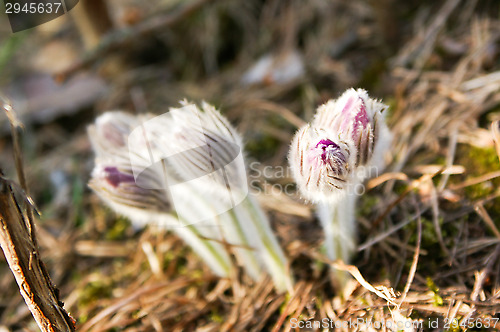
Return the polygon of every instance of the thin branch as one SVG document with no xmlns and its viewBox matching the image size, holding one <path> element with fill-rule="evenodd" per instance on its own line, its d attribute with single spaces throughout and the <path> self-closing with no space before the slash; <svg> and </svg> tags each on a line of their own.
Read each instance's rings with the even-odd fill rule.
<svg viewBox="0 0 500 332">
<path fill-rule="evenodd" d="M 27 213 L 24 214 L 14 195 L 12 181 L 5 179 L 0 169 L 0 245 L 4 253 L 7 262 L 19 286 L 20 292 L 40 329 L 44 331 L 75 331 L 75 320 L 63 309 L 63 304 L 59 299 L 58 291 L 53 284 L 41 258 L 36 240 L 34 220 L 34 209 L 28 194 L 28 189 L 22 159 L 19 136 L 17 130 L 23 125 L 18 121 L 11 105 L 2 97 L 3 107 L 11 123 L 14 148 L 14 157 L 19 179 L 22 189 L 19 193 L 27 204 L 25 204 Z"/>
<path fill-rule="evenodd" d="M 2 106 L 10 122 L 12 139 L 13 139 L 14 157 L 15 165 L 18 176 L 19 182 L 23 190 L 26 195 L 26 197 L 30 197 L 25 174 L 21 150 L 21 145 L 18 130 L 23 127 L 22 123 L 18 119 L 15 112 L 12 107 L 11 103 L 6 97 L 1 97 L 2 102 Z M 34 224 L 34 212 L 31 204 L 27 204 L 26 207 L 27 210 L 28 224 L 32 240 L 36 248 L 38 246 L 36 236 Z"/>
<path fill-rule="evenodd" d="M 421 215 L 418 203 L 414 203 L 417 210 L 417 244 L 412 263 L 408 276 L 407 282 L 403 291 L 398 308 L 399 309 L 405 300 L 407 296 L 416 273 L 420 252 L 422 232 L 422 221 L 420 215 Z"/>
<path fill-rule="evenodd" d="M 445 169 L 444 167 L 432 175 L 428 174 L 425 174 L 417 180 L 412 181 L 410 185 L 398 198 L 388 205 L 388 206 L 384 211 L 372 224 L 371 229 L 375 229 L 382 221 L 392 210 L 395 207 L 411 192 L 422 184 L 441 174 Z"/>
<path fill-rule="evenodd" d="M 0 178 L 0 243 L 9 266 L 19 286 L 20 292 L 40 329 L 45 332 L 60 331 L 75 331 L 75 322 L 63 308 L 63 304 L 59 299 L 57 290 L 50 279 L 31 236 L 25 217 L 14 196 L 12 188 L 8 183 Z"/>
<path fill-rule="evenodd" d="M 482 218 L 498 239 L 500 239 L 500 232 L 497 228 L 494 222 L 484 207 L 484 205 L 480 202 L 478 202 L 475 206 L 475 210 L 478 215 Z"/>
<path fill-rule="evenodd" d="M 120 51 L 121 47 L 133 41 L 144 37 L 162 29 L 170 27 L 174 25 L 183 19 L 192 14 L 206 4 L 214 0 L 195 0 L 181 8 L 166 16 L 157 16 L 138 24 L 134 26 L 111 32 L 103 36 L 99 44 L 93 49 L 84 55 L 82 59 L 67 69 L 55 75 L 55 79 L 60 82 L 65 80 L 70 76 L 81 70 L 90 66 L 107 54 Z"/>
</svg>

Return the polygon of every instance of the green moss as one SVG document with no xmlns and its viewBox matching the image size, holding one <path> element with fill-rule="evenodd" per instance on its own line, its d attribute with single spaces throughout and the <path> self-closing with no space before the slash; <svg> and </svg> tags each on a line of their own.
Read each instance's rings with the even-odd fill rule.
<svg viewBox="0 0 500 332">
<path fill-rule="evenodd" d="M 384 99 L 384 103 L 389 106 L 387 110 L 385 112 L 386 117 L 390 119 L 396 109 L 397 101 L 394 97 L 390 96 L 385 98 Z"/>
<path fill-rule="evenodd" d="M 498 158 L 495 151 L 492 149 L 478 149 L 474 148 L 469 151 L 466 167 L 469 177 L 475 177 L 480 176 L 498 169 Z M 490 181 L 477 184 L 465 188 L 465 193 L 468 199 L 473 200 L 479 199 L 491 194 L 500 184 L 500 179 L 498 178 Z"/>
<path fill-rule="evenodd" d="M 433 221 L 424 217 L 421 218 L 422 225 L 422 229 L 421 246 L 428 249 L 434 247 L 438 248 L 438 239 L 434 225 Z M 415 221 L 404 228 L 412 233 L 409 243 L 416 246 L 417 240 L 417 229 L 416 231 L 417 225 Z M 439 217 L 439 224 L 442 225 L 443 219 Z M 443 233 L 443 229 L 441 228 L 441 229 Z"/>
<path fill-rule="evenodd" d="M 11 35 L 0 45 L 0 71 L 3 72 L 4 68 L 8 65 L 10 61 L 13 57 L 18 49 L 22 44 L 22 43 L 29 34 L 27 30 L 13 34 L 9 34 Z"/>
<path fill-rule="evenodd" d="M 83 213 L 83 206 L 84 188 L 84 184 L 80 178 L 75 178 L 72 188 L 72 206 L 75 210 L 75 225 L 80 226 L 84 223 L 85 217 Z"/>
<path fill-rule="evenodd" d="M 394 188 L 393 190 L 395 194 L 400 195 L 404 194 L 408 188 L 408 185 L 405 183 L 399 182 L 399 181 L 395 183 Z"/>
<path fill-rule="evenodd" d="M 225 322 L 225 317 L 222 315 L 217 311 L 213 310 L 210 314 L 210 320 L 217 323 L 221 324 Z"/>
<path fill-rule="evenodd" d="M 79 298 L 79 306 L 85 306 L 100 300 L 104 298 L 109 298 L 112 293 L 113 286 L 110 280 L 101 279 L 103 280 L 94 281 L 90 282 L 84 287 L 82 292 Z"/>
<path fill-rule="evenodd" d="M 79 325 L 83 324 L 87 322 L 89 318 L 87 314 L 80 314 L 77 318 L 77 325 Z"/>
<path fill-rule="evenodd" d="M 364 195 L 363 195 L 357 212 L 359 215 L 366 216 L 373 212 L 374 208 L 379 201 L 379 200 L 378 196 Z"/>
<path fill-rule="evenodd" d="M 467 198 L 471 200 L 477 200 L 485 197 L 493 193 L 494 187 L 485 183 L 478 183 L 480 184 L 473 185 L 465 188 L 465 193 Z"/>
<path fill-rule="evenodd" d="M 170 251 L 167 251 L 163 256 L 163 266 L 168 266 L 176 256 L 174 252 Z"/>
<path fill-rule="evenodd" d="M 181 275 L 191 275 L 199 273 L 203 273 L 202 272 L 198 270 L 194 270 L 190 268 L 188 270 L 187 264 L 187 260 L 186 258 L 191 254 L 187 251 L 190 251 L 190 249 L 184 247 L 182 251 L 178 253 L 178 255 L 175 260 L 176 268 L 177 273 Z"/>
<path fill-rule="evenodd" d="M 422 227 L 421 244 L 421 248 L 427 252 L 426 259 L 419 259 L 418 271 L 424 275 L 433 275 L 440 270 L 444 254 L 442 251 L 433 221 L 430 217 L 422 217 L 421 218 Z M 444 224 L 444 220 L 440 217 L 438 220 L 439 227 L 445 244 L 448 248 L 451 244 L 447 241 L 452 241 L 459 230 L 455 223 L 448 223 Z M 408 244 L 412 246 L 417 246 L 418 236 L 417 227 L 418 223 L 415 221 L 402 228 L 409 236 Z M 404 269 L 405 271 L 409 271 L 411 267 L 412 261 L 411 257 L 406 257 Z"/>
<path fill-rule="evenodd" d="M 245 148 L 248 153 L 253 157 L 260 159 L 272 156 L 275 152 L 280 146 L 281 142 L 275 138 L 269 135 L 256 135 L 253 139 L 248 141 Z"/>
<path fill-rule="evenodd" d="M 461 326 L 460 328 L 460 323 L 459 323 L 462 317 L 460 316 L 456 316 L 454 320 L 449 323 L 449 327 L 447 330 L 447 331 L 452 332 L 457 332 L 462 331 Z"/>
<path fill-rule="evenodd" d="M 433 298 L 434 300 L 434 305 L 437 306 L 442 306 L 443 304 L 443 300 L 441 296 L 439 294 L 439 289 L 432 279 L 429 277 L 427 277 L 426 280 L 427 286 L 434 294 Z"/>
<path fill-rule="evenodd" d="M 474 178 L 496 171 L 500 169 L 498 156 L 495 149 L 493 147 L 487 148 L 479 148 L 471 146 L 460 145 L 457 151 L 456 164 L 463 165 L 466 169 L 466 178 L 453 177 L 449 179 L 451 183 L 461 183 L 470 179 Z M 463 188 L 463 192 L 467 199 L 471 201 L 476 201 L 492 194 L 500 187 L 500 178 L 498 177 L 487 181 Z M 491 201 L 485 206 L 493 219 L 493 220 L 500 220 L 500 204 Z M 499 221 L 498 226 L 500 226 L 500 221 Z"/>
<path fill-rule="evenodd" d="M 110 229 L 106 232 L 105 236 L 106 240 L 113 241 L 124 239 L 126 238 L 126 232 L 130 226 L 130 225 L 127 219 L 120 217 L 115 220 L 115 221 Z"/>
<path fill-rule="evenodd" d="M 493 147 L 485 148 L 479 148 L 471 146 L 465 146 L 461 145 L 457 150 L 457 154 L 456 163 L 463 165 L 466 169 L 468 177 L 476 177 L 499 169 L 499 160 L 496 151 Z M 493 180 L 497 186 L 500 184 L 500 179 L 497 178 Z"/>
<path fill-rule="evenodd" d="M 199 269 L 195 270 L 193 270 L 190 275 L 194 278 L 199 278 L 201 279 L 205 275 L 203 271 Z"/>
</svg>

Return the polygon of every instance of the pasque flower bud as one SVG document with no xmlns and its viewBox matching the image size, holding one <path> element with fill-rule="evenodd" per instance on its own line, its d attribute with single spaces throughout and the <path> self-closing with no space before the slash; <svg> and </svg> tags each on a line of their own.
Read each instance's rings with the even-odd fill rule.
<svg viewBox="0 0 500 332">
<path fill-rule="evenodd" d="M 370 99 L 366 91 L 361 89 L 348 89 L 339 99 L 330 101 L 319 107 L 312 122 L 299 129 L 292 142 L 289 158 L 293 173 L 303 197 L 314 202 L 318 202 L 335 200 L 339 195 L 343 195 L 348 186 L 358 183 L 370 175 L 370 171 L 375 170 L 383 165 L 383 153 L 390 139 L 390 134 L 384 120 L 383 112 L 387 106 L 375 100 Z"/>
<path fill-rule="evenodd" d="M 96 153 L 96 164 L 90 183 L 91 188 L 114 210 L 128 217 L 137 226 L 153 223 L 163 226 L 179 226 L 172 229 L 187 242 L 207 263 L 218 275 L 229 276 L 231 265 L 227 248 L 231 248 L 238 261 L 252 278 L 258 279 L 266 268 L 271 276 L 278 291 L 284 291 L 292 288 L 292 279 L 289 273 L 287 259 L 282 251 L 265 215 L 255 199 L 249 195 L 243 155 L 243 144 L 240 136 L 224 117 L 210 105 L 203 103 L 201 108 L 192 103 L 182 102 L 183 107 L 175 108 L 160 116 L 146 115 L 134 116 L 118 112 L 107 113 L 98 118 L 95 125 L 89 128 L 89 135 Z"/>
<path fill-rule="evenodd" d="M 312 123 L 313 127 L 322 129 L 328 132 L 335 137 L 352 147 L 352 152 L 355 156 L 354 167 L 373 165 L 381 168 L 382 156 L 390 140 L 390 133 L 385 122 L 385 112 L 388 106 L 374 99 L 370 98 L 366 90 L 360 89 L 348 89 L 341 97 L 336 100 L 331 100 L 318 108 L 317 113 Z"/>
<path fill-rule="evenodd" d="M 116 166 L 105 166 L 97 164 L 93 171 L 89 186 L 111 207 L 122 214 L 129 216 L 133 222 L 135 227 L 142 227 L 146 223 L 161 223 L 165 217 L 161 215 L 170 211 L 171 206 L 164 193 L 160 190 L 155 190 L 145 189 L 137 185 L 130 169 L 122 168 L 121 169 Z"/>
<path fill-rule="evenodd" d="M 194 104 L 184 101 L 181 108 L 171 108 L 169 113 L 173 124 L 172 129 L 164 136 L 168 143 L 162 146 L 169 156 L 169 161 L 181 179 L 209 189 L 210 193 L 230 203 L 231 207 L 241 202 L 246 196 L 248 192 L 247 179 L 242 150 L 243 145 L 241 137 L 229 122 L 212 106 L 203 102 L 200 109 Z"/>
<path fill-rule="evenodd" d="M 248 191 L 247 178 L 243 155 L 243 145 L 241 137 L 226 119 L 213 107 L 206 103 L 202 104 L 200 108 L 193 104 L 183 102 L 183 107 L 170 109 L 173 125 L 171 130 L 166 134 L 166 144 L 162 145 L 170 163 L 181 179 L 191 184 L 214 205 L 221 202 L 229 213 L 234 216 L 233 223 L 221 227 L 222 232 L 229 242 L 254 248 L 250 250 L 242 248 L 235 249 L 236 256 L 240 258 L 241 264 L 251 271 L 255 261 L 260 261 L 271 276 L 278 291 L 283 291 L 292 288 L 292 279 L 288 270 L 288 262 L 270 226 L 269 221 L 254 197 Z"/>
<path fill-rule="evenodd" d="M 384 166 L 384 155 L 389 146 L 391 135 L 383 118 L 387 105 L 370 98 L 365 90 L 348 89 L 338 100 L 332 100 L 319 107 L 313 121 L 298 130 L 291 144 L 289 159 L 293 174 L 303 197 L 317 204 L 317 213 L 325 234 L 325 246 L 328 257 L 332 260 L 341 259 L 348 262 L 356 246 L 355 204 L 358 193 L 356 188 L 366 178 L 371 176 Z M 340 287 L 346 279 L 344 272 L 335 271 L 336 283 Z"/>
<path fill-rule="evenodd" d="M 353 160 L 351 152 L 347 143 L 335 138 L 326 130 L 315 128 L 308 124 L 298 130 L 292 142 L 289 158 L 294 176 L 302 195 L 307 199 L 316 202 L 335 198 L 345 187 L 349 181 L 349 177 L 352 176 L 351 168 L 353 164 Z"/>
<path fill-rule="evenodd" d="M 144 115 L 136 116 L 121 112 L 107 112 L 96 119 L 95 125 L 89 126 L 88 131 L 92 146 L 96 154 L 96 164 L 92 173 L 89 185 L 104 202 L 116 212 L 129 218 L 135 228 L 141 228 L 148 225 L 170 228 L 197 252 L 211 269 L 218 275 L 226 277 L 231 273 L 231 263 L 228 255 L 223 245 L 206 239 L 214 239 L 220 242 L 220 235 L 211 227 L 197 228 L 191 225 L 189 220 L 181 220 L 172 213 L 172 205 L 167 191 L 162 180 L 163 176 L 174 177 L 170 169 L 161 169 L 150 164 L 148 156 L 148 149 L 158 149 L 146 139 L 133 141 L 134 151 L 130 151 L 129 140 L 131 132 L 153 117 L 152 115 Z M 183 202 L 189 202 L 189 207 L 181 206 L 183 210 L 191 209 L 191 204 L 197 204 L 197 209 L 193 212 L 204 215 L 209 208 L 193 196 L 194 192 L 185 187 Z M 132 160 L 136 168 L 138 163 L 142 165 L 143 170 L 139 178 L 134 173 Z"/>
<path fill-rule="evenodd" d="M 123 112 L 107 112 L 96 119 L 95 125 L 89 126 L 88 131 L 90 139 L 96 155 L 96 165 L 92 173 L 89 185 L 105 202 L 115 210 L 130 217 L 135 227 L 142 227 L 146 223 L 154 222 L 150 214 L 156 212 L 166 213 L 172 208 L 168 198 L 162 190 L 149 190 L 143 186 L 138 185 L 133 174 L 127 143 L 130 132 L 142 123 L 140 118 Z M 152 182 L 156 181 L 156 174 L 149 168 L 149 173 L 144 178 Z M 162 216 L 155 215 L 155 223 L 161 223 Z M 141 116 L 146 120 L 149 116 Z"/>
</svg>

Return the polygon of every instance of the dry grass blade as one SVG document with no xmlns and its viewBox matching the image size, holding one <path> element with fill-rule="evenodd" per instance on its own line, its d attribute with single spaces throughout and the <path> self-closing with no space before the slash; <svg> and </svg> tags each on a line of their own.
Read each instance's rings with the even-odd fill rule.
<svg viewBox="0 0 500 332">
<path fill-rule="evenodd" d="M 474 285 L 473 290 L 471 294 L 471 299 L 472 301 L 476 301 L 487 277 L 491 270 L 497 258 L 500 253 L 500 245 L 497 245 L 495 249 L 492 254 L 488 257 L 486 266 L 481 271 L 476 277 L 476 281 Z"/>
<path fill-rule="evenodd" d="M 274 113 L 275 113 L 281 116 L 286 120 L 297 128 L 304 126 L 306 122 L 292 112 L 287 108 L 275 103 L 265 100 L 254 100 L 247 103 L 243 106 L 245 107 L 252 108 L 256 108 Z"/>
<path fill-rule="evenodd" d="M 367 190 L 373 189 L 374 188 L 387 181 L 392 180 L 408 181 L 408 176 L 404 173 L 398 172 L 400 173 L 397 172 L 393 173 L 385 173 L 373 179 L 370 179 L 367 184 Z"/>
<path fill-rule="evenodd" d="M 337 269 L 348 272 L 365 288 L 371 292 L 375 293 L 375 294 L 389 303 L 393 305 L 397 305 L 396 300 L 391 294 L 390 290 L 385 288 L 385 293 L 377 289 L 365 280 L 356 266 L 344 264 L 342 261 L 337 260 L 337 261 L 331 263 L 332 266 Z"/>
<path fill-rule="evenodd" d="M 288 317 L 291 312 L 295 311 L 294 305 L 299 305 L 296 303 L 300 297 L 300 295 L 303 295 L 304 291 L 305 284 L 303 282 L 299 282 L 296 286 L 294 292 L 294 293 L 290 299 L 288 300 L 286 305 L 282 313 L 274 326 L 272 331 L 275 332 L 280 331 L 285 321 L 286 317 Z"/>
<path fill-rule="evenodd" d="M 447 168 L 452 168 L 456 153 L 457 140 L 458 132 L 456 126 L 454 129 L 453 127 L 450 137 L 447 156 L 446 159 L 446 164 Z M 438 187 L 438 192 L 442 192 L 445 187 L 447 183 L 449 178 L 449 174 L 445 171 L 443 171 L 443 177 L 442 177 Z"/>
<path fill-rule="evenodd" d="M 153 285 L 140 289 L 137 291 L 117 301 L 113 304 L 107 308 L 103 310 L 95 316 L 80 328 L 81 331 L 89 331 L 94 325 L 103 320 L 107 318 L 117 312 L 118 310 L 135 301 L 138 301 L 140 297 L 149 294 L 161 291 L 168 293 L 177 290 L 190 284 L 192 280 L 185 280 L 180 280 L 175 283 L 164 283 Z"/>
<path fill-rule="evenodd" d="M 463 188 L 474 185 L 500 177 L 500 171 L 496 171 L 482 175 L 478 177 L 471 178 L 461 183 L 451 185 L 447 188 L 454 190 L 460 189 Z"/>
<path fill-rule="evenodd" d="M 398 308 L 400 308 L 401 304 L 405 301 L 416 273 L 420 252 L 422 233 L 422 221 L 420 216 L 420 212 L 418 208 L 418 204 L 415 204 L 417 211 L 418 216 L 417 219 L 417 243 L 411 267 L 409 272 L 408 279 L 402 294 Z"/>
<path fill-rule="evenodd" d="M 294 315 L 290 318 L 296 320 L 301 316 L 305 306 L 306 306 L 307 302 L 310 301 L 310 293 L 312 289 L 313 285 L 312 283 L 307 283 L 309 284 L 305 284 L 304 288 L 301 294 L 300 293 L 298 299 L 299 297 L 300 301 L 299 304 L 295 310 L 295 311 Z M 284 331 L 288 332 L 289 331 L 291 330 L 291 326 L 289 325 L 285 327 Z"/>
<path fill-rule="evenodd" d="M 448 18 L 461 1 L 459 0 L 447 0 L 436 14 L 433 20 L 429 25 L 425 32 L 421 32 L 410 42 L 402 49 L 404 50 L 395 61 L 395 65 L 400 66 L 404 66 L 411 62 L 415 62 L 417 68 L 421 68 L 424 64 L 431 52 L 437 38 L 439 32 L 444 26 Z"/>
<path fill-rule="evenodd" d="M 430 201 L 431 203 L 433 223 L 435 232 L 437 236 L 438 241 L 442 251 L 445 252 L 450 259 L 453 259 L 449 251 L 444 242 L 443 236 L 441 231 L 441 227 L 439 221 L 439 208 L 438 195 L 437 190 L 431 180 L 428 181 L 431 190 Z"/>
<path fill-rule="evenodd" d="M 490 229 L 495 235 L 500 241 L 500 232 L 496 226 L 494 222 L 484 207 L 484 205 L 480 202 L 478 202 L 475 206 L 475 210 L 481 217 L 485 222 Z"/>
<path fill-rule="evenodd" d="M 413 181 L 409 187 L 395 200 L 391 203 L 388 206 L 382 214 L 373 222 L 372 227 L 373 228 L 377 227 L 382 221 L 390 212 L 393 208 L 399 204 L 406 196 L 416 188 L 417 188 L 422 184 L 430 180 L 444 171 L 444 167 L 432 175 L 426 174 L 421 177 L 417 180 Z"/>
<path fill-rule="evenodd" d="M 75 243 L 74 248 L 75 251 L 78 255 L 92 257 L 108 257 L 112 258 L 117 257 L 127 257 L 132 252 L 133 252 L 136 245 L 131 241 L 127 243 L 117 242 L 92 241 L 86 240 L 80 240 Z"/>
<path fill-rule="evenodd" d="M 368 240 L 364 243 L 358 246 L 358 251 L 362 251 L 365 250 L 371 246 L 383 240 L 389 236 L 390 235 L 399 230 L 405 226 L 409 224 L 416 219 L 418 220 L 420 217 L 420 213 L 422 212 L 420 212 L 416 214 L 416 215 L 406 219 L 396 225 L 392 226 L 391 228 L 384 232 L 379 234 L 372 238 Z"/>
<path fill-rule="evenodd" d="M 444 170 L 442 165 L 418 165 L 411 170 L 422 174 L 432 174 L 438 172 L 442 169 L 443 168 L 442 174 L 444 175 L 457 174 L 463 174 L 466 170 L 463 166 L 457 165 L 450 165 L 445 168 L 444 167 Z"/>
</svg>

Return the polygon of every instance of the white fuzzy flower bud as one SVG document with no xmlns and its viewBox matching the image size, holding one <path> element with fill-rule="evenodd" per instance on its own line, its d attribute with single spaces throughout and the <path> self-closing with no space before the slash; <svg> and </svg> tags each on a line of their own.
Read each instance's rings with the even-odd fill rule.
<svg viewBox="0 0 500 332">
<path fill-rule="evenodd" d="M 364 89 L 348 89 L 339 99 L 330 101 L 324 105 L 320 106 L 311 124 L 306 125 L 297 132 L 292 142 L 289 158 L 293 173 L 301 193 L 305 198 L 315 202 L 334 201 L 348 189 L 355 191 L 354 187 L 374 171 L 383 166 L 383 155 L 390 140 L 390 134 L 384 119 L 383 112 L 388 106 L 370 98 Z"/>
<path fill-rule="evenodd" d="M 307 199 L 316 202 L 332 199 L 336 198 L 349 182 L 352 175 L 353 156 L 347 143 L 339 140 L 332 141 L 333 137 L 325 130 L 313 128 L 309 125 L 306 125 L 297 132 L 292 142 L 289 159 L 291 164 L 292 171 L 302 195 Z"/>
<path fill-rule="evenodd" d="M 248 193 L 247 177 L 243 157 L 243 145 L 241 137 L 226 119 L 211 105 L 203 102 L 201 110 L 194 104 L 183 102 L 183 108 L 172 108 L 169 113 L 172 120 L 172 129 L 164 134 L 165 143 L 162 147 L 169 161 L 181 179 L 185 182 L 189 182 L 196 187 L 202 187 L 212 194 L 225 201 L 230 209 L 240 203 Z"/>
<path fill-rule="evenodd" d="M 384 155 L 389 146 L 391 135 L 385 123 L 383 112 L 387 109 L 387 105 L 370 98 L 365 90 L 348 89 L 338 100 L 332 100 L 319 107 L 313 121 L 299 130 L 292 141 L 289 159 L 295 180 L 303 197 L 318 204 L 317 212 L 325 234 L 325 247 L 328 257 L 332 260 L 341 259 L 348 263 L 356 245 L 356 226 L 354 210 L 357 196 L 361 193 L 357 188 L 365 178 L 372 176 L 384 165 Z M 343 285 L 346 279 L 345 272 L 335 271 L 337 285 Z"/>
<path fill-rule="evenodd" d="M 92 173 L 89 185 L 104 202 L 116 212 L 129 218 L 136 229 L 149 224 L 168 228 L 173 227 L 173 231 L 195 250 L 217 275 L 227 277 L 231 269 L 231 263 L 224 246 L 218 243 L 206 239 L 222 240 L 219 233 L 214 227 L 201 227 L 197 228 L 188 224 L 214 214 L 213 208 L 202 199 L 196 196 L 196 191 L 188 186 L 177 192 L 176 209 L 189 212 L 186 219 L 180 219 L 172 213 L 173 209 L 163 177 L 175 178 L 170 169 L 151 162 L 151 150 L 158 156 L 158 147 L 146 137 L 139 140 L 132 140 L 134 151 L 129 151 L 130 145 L 130 133 L 151 119 L 153 115 L 145 115 L 135 116 L 120 112 L 108 112 L 96 119 L 95 125 L 90 126 L 88 130 L 92 145 L 96 153 L 96 165 Z M 137 176 L 133 171 L 140 165 L 142 172 Z M 191 209 L 194 204 L 198 209 Z"/>
<path fill-rule="evenodd" d="M 355 167 L 364 166 L 368 166 L 383 167 L 383 161 L 382 154 L 387 148 L 391 136 L 384 119 L 385 114 L 384 112 L 388 106 L 374 99 L 371 99 L 366 91 L 362 89 L 350 89 L 343 93 L 341 97 L 336 100 L 331 100 L 318 108 L 317 113 L 311 125 L 316 128 L 320 128 L 330 133 L 333 137 L 337 137 L 354 148 L 352 153 L 355 153 Z"/>
<path fill-rule="evenodd" d="M 130 169 L 120 169 L 115 166 L 105 166 L 97 164 L 93 171 L 89 185 L 107 205 L 120 214 L 125 215 L 130 218 L 136 228 L 143 227 L 146 223 L 167 224 L 172 224 L 177 221 L 167 214 L 170 210 L 171 206 L 166 197 L 164 191 L 147 189 L 137 186 L 133 175 Z"/>
</svg>

